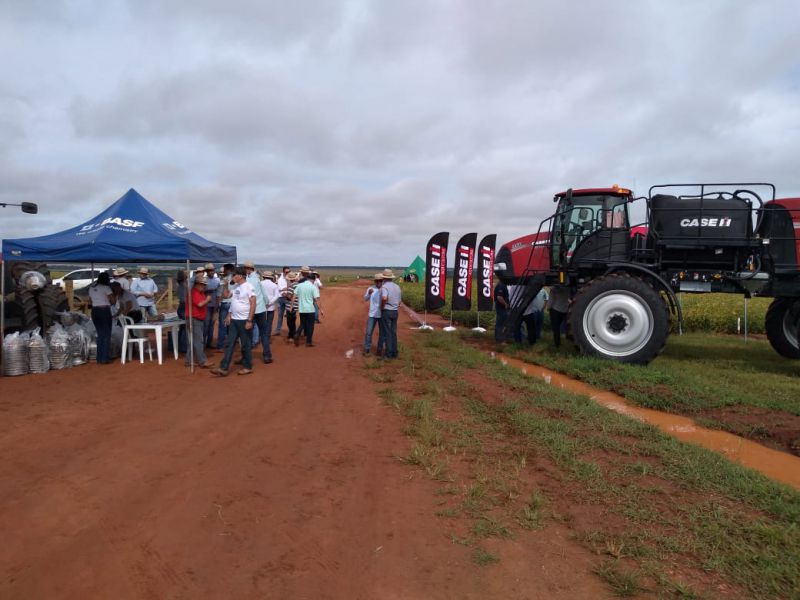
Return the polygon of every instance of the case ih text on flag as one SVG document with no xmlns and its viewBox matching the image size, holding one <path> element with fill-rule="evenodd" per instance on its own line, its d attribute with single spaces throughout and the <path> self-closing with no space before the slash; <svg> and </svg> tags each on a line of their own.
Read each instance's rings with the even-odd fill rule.
<svg viewBox="0 0 800 600">
<path fill-rule="evenodd" d="M 456 251 L 454 275 L 454 282 L 452 296 L 452 310 L 463 310 L 467 311 L 471 309 L 472 299 L 472 284 L 475 246 L 477 239 L 477 233 L 467 233 L 459 241 L 456 247 Z"/>
<path fill-rule="evenodd" d="M 447 258 L 447 247 L 449 239 L 449 232 L 441 232 L 434 235 L 428 242 L 426 252 L 425 291 L 425 310 L 436 310 L 444 306 L 445 300 Z"/>
<path fill-rule="evenodd" d="M 483 238 L 478 247 L 478 263 L 477 267 L 478 279 L 477 292 L 478 296 L 477 301 L 477 311 L 491 311 L 493 307 L 493 272 L 496 241 L 496 234 L 489 234 Z"/>
</svg>

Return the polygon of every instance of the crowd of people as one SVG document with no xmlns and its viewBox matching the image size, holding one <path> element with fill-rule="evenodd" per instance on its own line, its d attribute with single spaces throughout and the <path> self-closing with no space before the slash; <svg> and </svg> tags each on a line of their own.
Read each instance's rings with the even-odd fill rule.
<svg viewBox="0 0 800 600">
<path fill-rule="evenodd" d="M 217 376 L 228 376 L 236 346 L 241 347 L 241 357 L 234 363 L 241 366 L 237 373 L 244 376 L 253 372 L 253 349 L 260 346 L 263 364 L 272 364 L 271 337 L 282 335 L 285 321 L 288 342 L 314 347 L 314 330 L 324 313 L 320 305 L 320 291 L 323 286 L 319 273 L 306 265 L 296 272 L 285 266 L 280 273 L 269 271 L 258 272 L 253 262 L 247 261 L 240 268 L 226 263 L 218 275 L 214 264 L 209 263 L 191 273 L 181 270 L 177 274 L 178 319 L 192 319 L 191 327 L 181 326 L 178 344 L 180 352 L 186 353 L 186 364 L 209 369 Z M 112 273 L 102 272 L 89 288 L 92 320 L 97 332 L 97 362 L 104 365 L 110 363 L 110 344 L 115 318 L 124 317 L 134 324 L 158 317 L 157 306 L 158 286 L 150 276 L 148 268 L 141 267 L 136 278 L 125 268 L 116 268 Z M 206 351 L 214 347 L 225 352 L 218 368 L 207 359 Z"/>
<path fill-rule="evenodd" d="M 260 346 L 262 363 L 272 364 L 271 337 L 281 335 L 285 320 L 288 332 L 287 341 L 299 345 L 302 339 L 306 347 L 313 347 L 314 328 L 324 314 L 320 305 L 320 291 L 322 284 L 319 274 L 306 265 L 296 272 L 285 266 L 279 273 L 268 270 L 259 273 L 254 263 L 248 260 L 240 268 L 230 264 L 223 265 L 221 274 L 217 274 L 214 265 L 210 263 L 199 269 L 187 280 L 185 275 L 179 283 L 179 299 L 178 316 L 185 319 L 188 315 L 184 288 L 187 284 L 190 289 L 192 328 L 191 352 L 187 354 L 187 367 L 192 355 L 196 366 L 210 369 L 214 375 L 222 377 L 229 375 L 233 363 L 239 366 L 236 374 L 245 375 L 253 373 L 253 350 Z M 217 367 L 207 359 L 205 350 L 214 347 L 225 352 L 220 363 Z M 237 346 L 241 349 L 241 357 L 234 362 L 234 356 Z"/>
</svg>

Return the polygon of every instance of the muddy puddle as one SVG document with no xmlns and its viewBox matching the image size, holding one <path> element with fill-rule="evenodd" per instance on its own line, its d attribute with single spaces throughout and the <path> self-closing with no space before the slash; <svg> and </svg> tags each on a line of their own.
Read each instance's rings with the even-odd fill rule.
<svg viewBox="0 0 800 600">
<path fill-rule="evenodd" d="M 494 357 L 506 364 L 519 368 L 527 375 L 542 378 L 545 382 L 571 392 L 586 396 L 605 407 L 616 412 L 655 426 L 667 434 L 683 441 L 695 443 L 714 451 L 721 453 L 732 460 L 762 473 L 770 478 L 787 484 L 800 490 L 800 458 L 764 446 L 727 432 L 700 427 L 690 418 L 634 406 L 621 396 L 612 392 L 599 389 L 543 367 L 531 364 L 503 355 L 492 353 Z"/>
</svg>

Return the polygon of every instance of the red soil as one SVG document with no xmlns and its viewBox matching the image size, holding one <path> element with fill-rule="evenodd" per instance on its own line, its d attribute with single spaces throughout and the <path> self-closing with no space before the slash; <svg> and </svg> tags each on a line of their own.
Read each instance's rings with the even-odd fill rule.
<svg viewBox="0 0 800 600">
<path fill-rule="evenodd" d="M 288 346 L 283 338 L 273 338 L 274 365 L 256 364 L 253 376 L 216 379 L 203 370 L 191 376 L 180 361 L 93 365 L 43 375 L 0 379 L 0 519 L 0 598 L 608 598 L 610 592 L 591 570 L 597 558 L 569 538 L 569 529 L 558 525 L 520 535 L 514 540 L 491 540 L 485 545 L 502 560 L 489 568 L 475 566 L 469 549 L 451 542 L 444 520 L 436 516 L 436 485 L 397 460 L 412 445 L 403 432 L 404 420 L 379 400 L 360 366 L 359 351 L 366 311 L 357 288 L 325 289 L 325 316 L 312 348 Z M 401 313 L 403 336 L 412 323 Z M 345 353 L 355 348 L 352 360 Z"/>
</svg>

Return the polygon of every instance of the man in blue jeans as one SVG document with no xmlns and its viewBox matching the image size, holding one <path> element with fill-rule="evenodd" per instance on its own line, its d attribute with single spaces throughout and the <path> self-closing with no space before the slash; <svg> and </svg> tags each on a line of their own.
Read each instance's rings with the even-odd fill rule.
<svg viewBox="0 0 800 600">
<path fill-rule="evenodd" d="M 364 295 L 364 300 L 369 302 L 368 318 L 364 342 L 364 355 L 369 355 L 374 331 L 376 324 L 379 328 L 379 348 L 383 338 L 383 325 L 381 321 L 381 289 L 383 281 L 383 277 L 381 273 L 374 275 L 374 285 L 369 287 Z"/>
<path fill-rule="evenodd" d="M 228 293 L 230 287 L 232 287 L 232 278 L 234 270 L 234 265 L 229 263 L 223 266 L 223 272 L 220 281 L 219 296 L 220 302 L 219 307 L 218 326 L 218 330 L 216 347 L 219 351 L 224 348 L 228 330 L 228 325 L 226 325 L 226 319 L 229 313 L 231 301 L 231 297 Z"/>
<path fill-rule="evenodd" d="M 397 332 L 398 312 L 402 297 L 402 293 L 400 287 L 393 281 L 395 277 L 391 269 L 384 269 L 382 274 L 383 282 L 381 289 L 381 319 L 383 324 L 386 343 L 386 350 L 383 356 L 388 359 L 396 359 L 398 355 Z"/>
<path fill-rule="evenodd" d="M 247 375 L 252 373 L 251 333 L 255 311 L 256 301 L 255 292 L 252 286 L 246 281 L 245 269 L 237 268 L 234 273 L 233 280 L 236 285 L 228 293 L 231 298 L 230 311 L 226 319 L 230 329 L 226 342 L 225 353 L 219 368 L 212 369 L 211 373 L 218 376 L 227 376 L 233 355 L 237 340 L 241 343 L 243 369 L 238 370 L 238 375 Z"/>
<path fill-rule="evenodd" d="M 204 268 L 207 279 L 205 294 L 209 300 L 206 306 L 206 315 L 203 326 L 203 344 L 205 348 L 212 348 L 214 331 L 214 319 L 216 315 L 219 304 L 219 291 L 221 280 L 216 276 L 215 267 L 213 263 L 207 263 Z"/>
<path fill-rule="evenodd" d="M 280 296 L 277 302 L 277 322 L 275 331 L 273 335 L 278 336 L 280 335 L 283 323 L 285 313 L 288 303 L 288 301 L 286 297 L 288 288 L 288 275 L 291 271 L 289 267 L 284 266 L 281 274 L 276 281 L 280 295 Z"/>
</svg>

